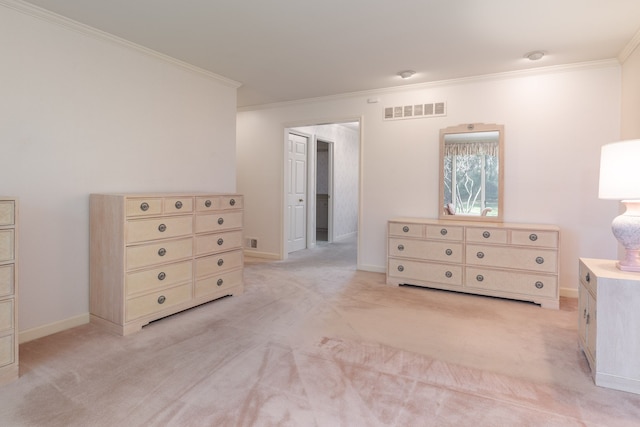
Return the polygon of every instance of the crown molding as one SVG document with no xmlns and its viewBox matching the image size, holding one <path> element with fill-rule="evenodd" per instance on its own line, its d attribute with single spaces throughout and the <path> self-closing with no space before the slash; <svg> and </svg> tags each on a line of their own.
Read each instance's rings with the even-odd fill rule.
<svg viewBox="0 0 640 427">
<path fill-rule="evenodd" d="M 635 34 L 635 35 L 623 49 L 618 56 L 619 63 L 624 63 L 633 52 L 640 44 L 640 30 Z"/>
<path fill-rule="evenodd" d="M 427 89 L 437 87 L 452 86 L 483 81 L 509 79 L 529 76 L 589 69 L 620 66 L 620 62 L 616 58 L 610 59 L 552 66 L 534 68 L 523 70 L 505 72 L 481 75 L 461 78 L 427 82 L 362 91 L 345 93 L 320 97 L 311 98 L 273 103 L 239 107 L 236 111 L 241 112 L 277 108 L 319 102 L 323 102 L 358 97 L 367 97 L 385 94 Z"/>
<path fill-rule="evenodd" d="M 55 25 L 57 25 L 95 39 L 112 43 L 127 48 L 198 74 L 223 84 L 237 89 L 243 84 L 241 83 L 195 66 L 180 60 L 113 35 L 52 12 L 21 0 L 0 0 L 0 5 L 5 7 Z"/>
</svg>

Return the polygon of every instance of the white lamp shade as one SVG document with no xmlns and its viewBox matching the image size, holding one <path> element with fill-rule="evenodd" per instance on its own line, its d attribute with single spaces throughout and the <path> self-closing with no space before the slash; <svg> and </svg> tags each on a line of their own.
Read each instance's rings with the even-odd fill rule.
<svg viewBox="0 0 640 427">
<path fill-rule="evenodd" d="M 601 152 L 599 191 L 599 198 L 604 199 L 615 199 L 619 200 L 636 199 L 640 199 L 640 139 L 638 140 L 630 140 L 607 144 L 602 147 Z"/>
</svg>

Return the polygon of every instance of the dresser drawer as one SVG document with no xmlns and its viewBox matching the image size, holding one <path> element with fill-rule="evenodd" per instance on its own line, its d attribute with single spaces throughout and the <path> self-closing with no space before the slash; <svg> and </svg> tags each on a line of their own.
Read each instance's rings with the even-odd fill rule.
<svg viewBox="0 0 640 427">
<path fill-rule="evenodd" d="M 597 281 L 598 279 L 596 275 L 586 266 L 581 259 L 579 262 L 579 272 L 580 282 L 591 292 L 594 297 L 597 297 Z"/>
<path fill-rule="evenodd" d="M 231 232 L 227 232 L 208 234 L 196 235 L 195 252 L 196 256 L 204 255 L 210 253 L 224 252 L 232 249 L 241 248 L 242 246 L 242 231 L 233 231 Z"/>
<path fill-rule="evenodd" d="M 515 245 L 556 248 L 558 247 L 558 233 L 554 231 L 536 231 L 514 230 L 513 229 L 511 237 L 511 243 Z"/>
<path fill-rule="evenodd" d="M 221 196 L 215 196 L 209 195 L 211 196 L 202 196 L 196 197 L 196 212 L 202 212 L 218 210 L 220 209 L 221 201 Z"/>
<path fill-rule="evenodd" d="M 239 211 L 237 212 L 225 212 L 205 214 L 197 214 L 195 221 L 196 222 L 195 229 L 195 233 L 220 231 L 237 228 L 241 228 L 243 224 L 243 213 Z"/>
<path fill-rule="evenodd" d="M 430 282 L 435 282 L 452 286 L 462 286 L 462 266 L 441 264 L 400 259 L 390 258 L 388 266 L 388 275 L 400 279 L 406 279 L 408 284 L 411 284 L 411 280 L 425 281 Z"/>
<path fill-rule="evenodd" d="M 175 261 L 193 256 L 193 238 L 187 238 L 178 240 L 168 241 L 136 246 L 131 246 L 126 248 L 126 267 L 129 270 Z"/>
<path fill-rule="evenodd" d="M 152 293 L 127 300 L 126 305 L 126 322 L 143 316 L 152 314 L 182 303 L 189 301 L 191 298 L 191 293 L 192 283 L 188 283 L 183 285 L 159 291 Z"/>
<path fill-rule="evenodd" d="M 149 270 L 138 271 L 131 273 L 127 273 L 125 280 L 126 295 L 129 295 L 154 289 L 154 288 L 165 287 L 192 280 L 193 263 L 190 259 L 189 261 L 163 265 Z"/>
<path fill-rule="evenodd" d="M 501 244 L 506 244 L 508 240 L 508 231 L 504 229 L 482 228 L 476 228 L 468 227 L 466 231 L 466 241 L 469 242 L 494 243 Z"/>
<path fill-rule="evenodd" d="M 14 329 L 14 299 L 9 299 L 0 301 L 0 331 L 5 331 Z"/>
<path fill-rule="evenodd" d="M 15 335 L 13 334 L 0 337 L 0 366 L 4 366 L 13 363 L 15 358 L 14 351 L 15 348 L 14 343 Z"/>
<path fill-rule="evenodd" d="M 166 214 L 193 213 L 193 197 L 165 197 L 163 200 L 163 212 Z"/>
<path fill-rule="evenodd" d="M 431 239 L 435 239 L 457 241 L 462 241 L 464 237 L 464 228 L 459 226 L 455 226 L 431 225 L 426 225 L 426 237 Z"/>
<path fill-rule="evenodd" d="M 193 234 L 193 215 L 186 216 L 178 216 L 144 219 L 131 220 L 127 221 L 126 238 L 126 243 L 132 243 L 183 236 Z"/>
<path fill-rule="evenodd" d="M 394 238 L 390 238 L 388 251 L 389 256 L 415 258 L 428 260 L 449 262 L 456 263 L 461 263 L 463 254 L 462 243 L 454 242 L 432 241 L 410 239 Z"/>
<path fill-rule="evenodd" d="M 14 264 L 8 264 L 0 266 L 0 298 L 3 297 L 14 294 Z"/>
<path fill-rule="evenodd" d="M 195 291 L 195 296 L 196 298 L 215 292 L 225 289 L 231 288 L 242 283 L 243 274 L 241 269 L 238 269 L 196 280 Z"/>
<path fill-rule="evenodd" d="M 537 249 L 533 249 L 505 246 L 495 246 L 471 245 L 466 246 L 466 263 L 472 265 L 476 265 L 517 269 L 522 269 L 540 272 L 553 273 L 557 273 L 557 252 L 552 250 Z"/>
<path fill-rule="evenodd" d="M 243 197 L 236 195 L 232 195 L 228 196 L 221 196 L 221 200 L 220 207 L 222 209 L 243 209 Z"/>
<path fill-rule="evenodd" d="M 557 294 L 557 277 L 552 275 L 532 274 L 500 270 L 484 269 L 472 267 L 467 267 L 465 271 L 465 286 L 467 287 L 505 292 L 524 295 L 551 298 L 555 298 Z"/>
<path fill-rule="evenodd" d="M 162 198 L 131 198 L 126 200 L 126 215 L 130 217 L 152 215 L 156 215 L 162 213 Z"/>
<path fill-rule="evenodd" d="M 0 226 L 14 225 L 15 221 L 15 201 L 0 201 Z"/>
<path fill-rule="evenodd" d="M 14 260 L 14 239 L 14 229 L 7 229 L 5 230 L 0 230 L 0 262 Z"/>
<path fill-rule="evenodd" d="M 394 236 L 416 237 L 420 238 L 424 237 L 424 232 L 425 226 L 421 224 L 405 223 L 400 223 L 390 222 L 389 225 L 389 235 Z"/>
<path fill-rule="evenodd" d="M 196 277 L 202 277 L 221 272 L 227 270 L 241 267 L 243 264 L 243 254 L 242 250 L 236 250 L 234 251 L 221 253 L 196 259 L 195 263 Z"/>
</svg>

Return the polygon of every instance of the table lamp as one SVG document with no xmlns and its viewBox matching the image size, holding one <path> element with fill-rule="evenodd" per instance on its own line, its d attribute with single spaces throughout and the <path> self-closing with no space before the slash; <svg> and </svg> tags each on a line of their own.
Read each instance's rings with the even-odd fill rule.
<svg viewBox="0 0 640 427">
<path fill-rule="evenodd" d="M 638 140 L 629 140 L 607 144 L 602 147 L 601 152 L 599 190 L 599 198 L 621 200 L 627 210 L 612 221 L 612 232 L 625 250 L 624 258 L 616 264 L 619 270 L 640 272 L 640 139 Z"/>
</svg>

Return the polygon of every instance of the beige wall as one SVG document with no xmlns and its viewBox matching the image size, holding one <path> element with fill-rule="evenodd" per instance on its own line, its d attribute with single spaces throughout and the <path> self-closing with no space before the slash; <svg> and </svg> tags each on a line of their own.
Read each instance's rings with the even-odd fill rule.
<svg viewBox="0 0 640 427">
<path fill-rule="evenodd" d="M 621 139 L 636 139 L 640 138 L 640 48 L 636 47 L 633 51 L 624 61 L 622 68 L 622 109 L 621 132 Z"/>
<path fill-rule="evenodd" d="M 0 194 L 20 197 L 19 273 L 20 277 L 19 328 L 22 336 L 35 336 L 88 319 L 88 199 L 91 192 L 194 191 L 234 191 L 236 183 L 235 152 L 236 85 L 215 77 L 86 31 L 48 16 L 33 16 L 29 7 L 14 3 L 15 9 L 0 3 L 0 148 Z"/>
<path fill-rule="evenodd" d="M 505 125 L 505 221 L 558 224 L 561 228 L 561 286 L 566 294 L 574 292 L 578 283 L 577 268 L 578 257 L 616 258 L 616 242 L 610 231 L 611 219 L 617 215 L 617 202 L 597 199 L 600 146 L 620 137 L 621 67 L 615 60 L 594 63 L 447 82 L 437 85 L 417 85 L 410 89 L 385 90 L 336 98 L 295 103 L 239 112 L 237 124 L 238 164 L 238 187 L 246 196 L 246 233 L 261 239 L 263 251 L 278 255 L 282 244 L 282 192 L 284 129 L 288 123 L 323 123 L 356 117 L 362 117 L 358 269 L 385 272 L 386 244 L 386 220 L 396 216 L 415 216 L 435 218 L 438 214 L 438 133 L 440 128 L 470 122 L 500 123 Z M 448 113 L 446 117 L 390 121 L 382 121 L 384 107 L 436 101 L 447 101 Z M 379 98 L 379 103 L 367 103 L 368 98 Z"/>
</svg>

